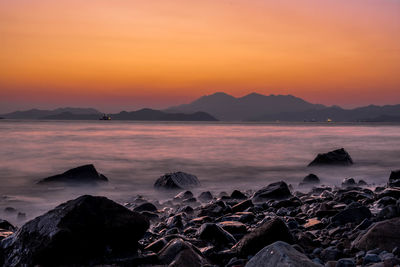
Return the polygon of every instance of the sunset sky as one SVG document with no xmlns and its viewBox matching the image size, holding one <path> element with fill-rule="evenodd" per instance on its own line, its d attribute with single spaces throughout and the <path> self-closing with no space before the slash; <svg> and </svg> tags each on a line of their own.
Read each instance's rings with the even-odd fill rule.
<svg viewBox="0 0 400 267">
<path fill-rule="evenodd" d="M 0 112 L 29 108 L 52 108 L 62 106 L 94 107 L 106 111 L 132 110 L 143 106 L 158 108 L 189 102 L 205 94 L 222 91 L 238 97 L 254 91 L 265 94 L 292 94 L 315 103 L 336 104 L 347 107 L 369 104 L 400 104 L 400 0 L 239 0 L 85 0 L 0 0 Z"/>
</svg>

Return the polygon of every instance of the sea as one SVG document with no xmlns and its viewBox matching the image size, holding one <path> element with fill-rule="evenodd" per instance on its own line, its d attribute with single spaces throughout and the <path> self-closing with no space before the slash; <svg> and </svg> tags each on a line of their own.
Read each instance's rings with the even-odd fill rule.
<svg viewBox="0 0 400 267">
<path fill-rule="evenodd" d="M 250 193 L 270 183 L 283 180 L 292 185 L 293 190 L 305 190 L 297 185 L 308 173 L 313 173 L 320 177 L 322 185 L 340 185 L 344 178 L 362 179 L 372 185 L 384 185 L 387 181 L 391 171 L 400 169 L 400 124 L 332 123 L 239 123 L 217 122 L 151 122 L 117 121 L 44 121 L 0 120 L 0 217 L 18 225 L 43 213 L 65 201 L 86 194 L 105 196 L 122 204 L 132 201 L 139 196 L 162 203 L 178 192 L 157 191 L 153 186 L 156 179 L 166 173 L 180 171 L 196 175 L 201 182 L 200 186 L 192 190 L 196 195 L 203 191 L 211 191 L 214 195 L 224 191 L 229 194 L 236 189 Z M 98 172 L 109 178 L 109 182 L 98 186 L 85 186 L 71 187 L 59 185 L 37 185 L 38 180 L 86 164 L 94 164 Z M 347 167 L 306 167 L 318 154 L 344 147 L 353 159 L 354 165 Z M 5 212 L 6 207 L 17 209 L 15 213 Z"/>
</svg>

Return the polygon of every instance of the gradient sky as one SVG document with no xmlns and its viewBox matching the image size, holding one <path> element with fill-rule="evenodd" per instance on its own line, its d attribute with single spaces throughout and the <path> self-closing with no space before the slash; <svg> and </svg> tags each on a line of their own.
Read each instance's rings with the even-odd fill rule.
<svg viewBox="0 0 400 267">
<path fill-rule="evenodd" d="M 105 111 L 131 110 L 145 106 L 158 108 L 190 101 L 202 95 L 220 91 L 239 96 L 255 91 L 266 94 L 292 94 L 313 102 L 325 104 L 337 104 L 348 107 L 372 103 L 379 104 L 389 104 L 400 103 L 400 0 L 231 0 L 149 0 L 143 1 L 129 0 L 0 0 L 0 112 L 9 111 L 19 108 L 51 108 L 59 106 L 87 106 L 99 108 Z"/>
</svg>

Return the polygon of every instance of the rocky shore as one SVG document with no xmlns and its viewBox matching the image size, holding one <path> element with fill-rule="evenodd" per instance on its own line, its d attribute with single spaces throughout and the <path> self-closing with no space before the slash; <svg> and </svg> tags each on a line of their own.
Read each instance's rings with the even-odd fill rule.
<svg viewBox="0 0 400 267">
<path fill-rule="evenodd" d="M 371 266 L 400 266 L 400 177 L 400 171 L 392 171 L 386 185 L 377 187 L 351 178 L 344 179 L 341 186 L 323 186 L 316 175 L 311 174 L 299 181 L 300 187 L 308 186 L 309 190 L 297 191 L 283 181 L 277 181 L 255 191 L 237 190 L 215 194 L 207 191 L 195 195 L 184 187 L 199 186 L 198 177 L 181 172 L 163 175 L 155 183 L 156 189 L 163 187 L 177 191 L 176 196 L 164 203 L 139 196 L 133 201 L 119 204 L 104 197 L 86 195 L 67 202 L 28 222 L 18 229 L 4 220 L 0 220 L 0 264 L 4 266 L 212 266 L 244 266 L 248 267 L 263 266 L 326 266 L 330 267 Z"/>
</svg>

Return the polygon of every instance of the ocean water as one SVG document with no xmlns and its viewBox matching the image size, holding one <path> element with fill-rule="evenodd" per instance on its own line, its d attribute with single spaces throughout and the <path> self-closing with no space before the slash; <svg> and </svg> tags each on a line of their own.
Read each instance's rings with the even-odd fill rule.
<svg viewBox="0 0 400 267">
<path fill-rule="evenodd" d="M 0 125 L 0 218 L 5 218 L 19 225 L 64 201 L 85 194 L 103 195 L 121 203 L 128 202 L 140 195 L 146 198 L 163 201 L 176 193 L 165 193 L 154 190 L 153 185 L 157 178 L 165 173 L 176 171 L 183 171 L 197 175 L 202 185 L 192 191 L 196 194 L 202 191 L 209 190 L 215 193 L 225 191 L 229 193 L 236 188 L 244 191 L 257 189 L 275 181 L 284 180 L 296 187 L 303 177 L 310 173 L 315 173 L 320 177 L 323 184 L 338 185 L 344 178 L 353 177 L 378 185 L 386 183 L 391 170 L 400 169 L 400 125 L 364 124 L 293 124 L 276 123 L 272 124 L 252 123 L 208 123 L 85 121 L 19 121 L 1 120 Z M 104 185 L 83 187 L 42 186 L 35 184 L 39 179 L 66 171 L 72 167 L 93 163 L 98 171 L 109 178 L 110 182 Z M 328 168 L 310 168 L 306 166 L 317 154 L 342 147 L 346 148 L 356 163 L 350 167 Z M 13 207 L 22 212 L 26 213 L 26 217 L 18 220 L 16 214 L 4 213 L 4 207 Z"/>
</svg>

